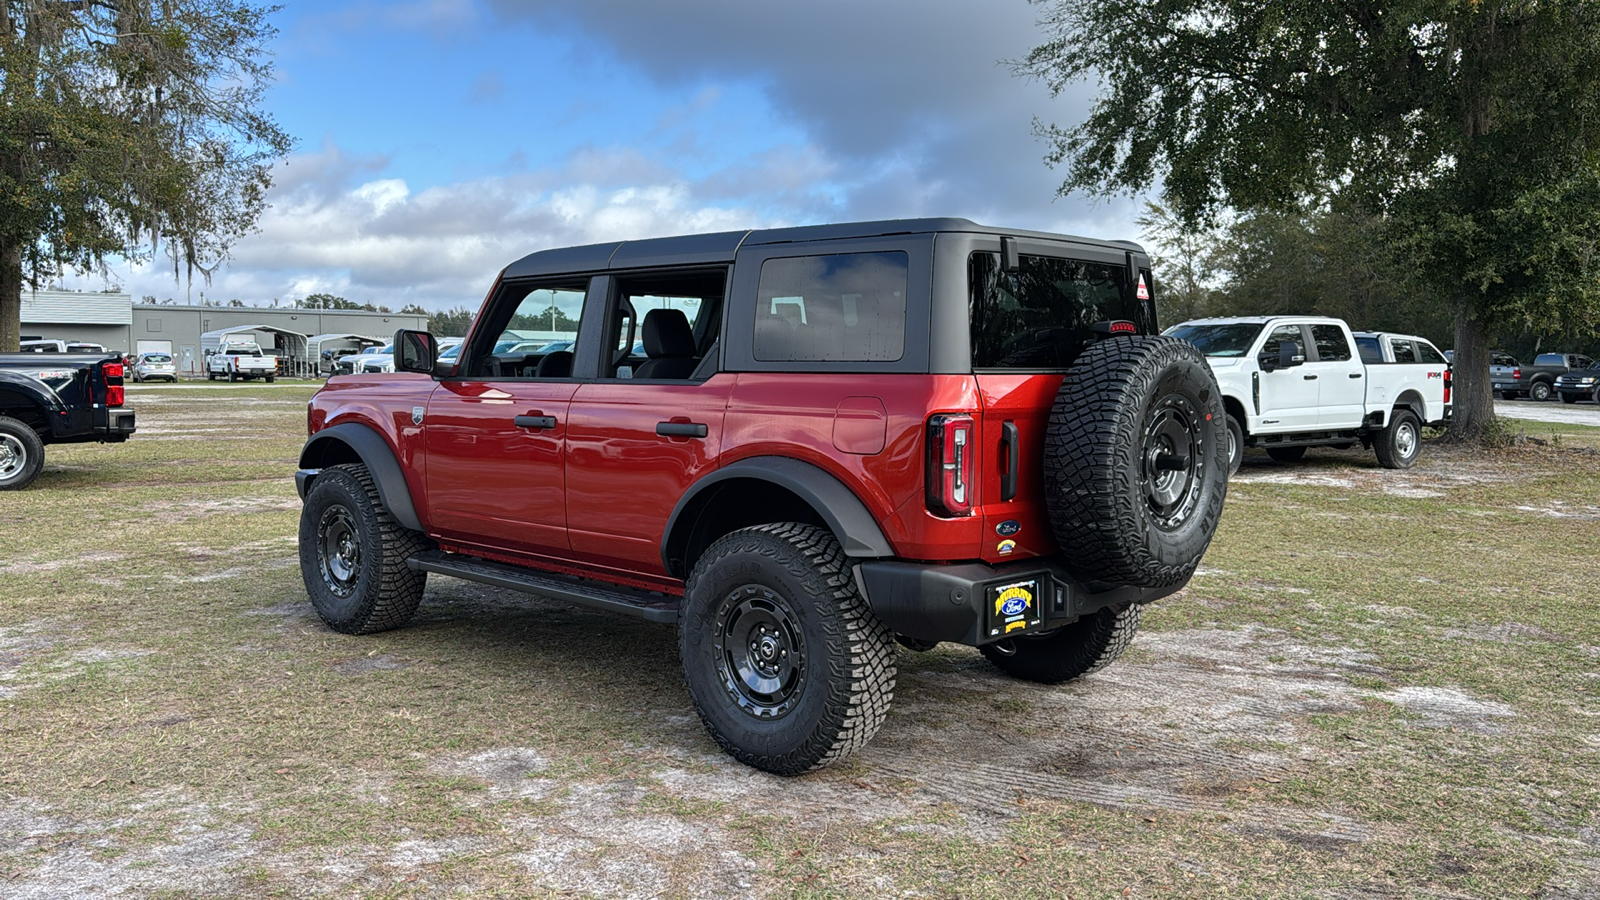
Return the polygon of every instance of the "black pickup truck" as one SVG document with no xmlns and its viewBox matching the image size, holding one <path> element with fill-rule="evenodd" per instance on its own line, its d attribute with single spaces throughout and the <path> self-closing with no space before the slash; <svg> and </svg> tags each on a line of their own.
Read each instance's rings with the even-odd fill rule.
<svg viewBox="0 0 1600 900">
<path fill-rule="evenodd" d="M 122 442 L 135 431 L 135 412 L 125 408 L 124 363 L 119 355 L 31 352 L 0 354 L 0 491 L 25 488 L 42 470 L 45 443 Z"/>
</svg>

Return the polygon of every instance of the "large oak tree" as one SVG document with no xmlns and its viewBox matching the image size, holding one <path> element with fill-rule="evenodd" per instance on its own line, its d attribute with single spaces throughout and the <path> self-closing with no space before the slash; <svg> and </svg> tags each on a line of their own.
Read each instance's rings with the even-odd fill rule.
<svg viewBox="0 0 1600 900">
<path fill-rule="evenodd" d="M 1418 274 L 1414 282 L 1449 306 L 1455 326 L 1456 421 L 1451 433 L 1471 439 L 1485 433 L 1493 418 L 1488 372 L 1489 341 L 1495 329 L 1537 322 L 1556 332 L 1594 332 L 1600 313 L 1600 0 L 1040 0 L 1046 40 L 1017 65 L 1018 72 L 1042 78 L 1057 93 L 1079 80 L 1096 79 L 1102 88 L 1085 121 L 1069 127 L 1040 125 L 1051 144 L 1050 162 L 1066 166 L 1062 191 L 1142 192 L 1159 183 L 1169 208 L 1189 222 L 1203 222 L 1219 209 L 1295 208 L 1309 196 L 1333 196 L 1387 223 L 1388 242 Z"/>
<path fill-rule="evenodd" d="M 231 243 L 252 230 L 263 207 L 272 165 L 290 150 L 290 139 L 259 106 L 271 73 L 264 46 L 275 33 L 266 18 L 275 9 L 239 0 L 0 0 L 0 295 L 0 351 L 16 349 L 20 331 L 20 296 L 24 283 L 36 284 L 66 267 L 91 272 L 113 256 L 139 261 L 164 254 L 177 274 L 205 273 L 226 256 Z"/>
</svg>

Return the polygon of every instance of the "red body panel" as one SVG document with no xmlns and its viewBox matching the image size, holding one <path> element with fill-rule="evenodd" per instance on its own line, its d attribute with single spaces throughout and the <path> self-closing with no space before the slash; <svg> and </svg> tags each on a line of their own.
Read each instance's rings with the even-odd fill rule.
<svg viewBox="0 0 1600 900">
<path fill-rule="evenodd" d="M 695 482 L 716 467 L 723 436 L 724 412 L 737 377 L 724 373 L 699 384 L 637 382 L 624 379 L 585 384 L 579 387 L 571 407 L 566 468 L 569 525 L 573 558 L 591 564 L 619 567 L 635 573 L 668 577 L 660 556 L 665 527 L 676 504 Z M 657 423 L 705 424 L 708 433 L 702 438 L 657 435 Z"/>
<path fill-rule="evenodd" d="M 729 401 L 721 465 L 756 456 L 785 456 L 814 464 L 838 478 L 867 506 L 900 558 L 923 560 L 976 559 L 982 523 L 979 516 L 951 519 L 937 518 L 927 511 L 924 484 L 926 418 L 936 412 L 975 412 L 980 404 L 973 376 L 947 375 L 861 375 L 810 373 L 799 379 L 792 375 L 742 373 Z M 868 409 L 874 417 L 879 403 L 884 411 L 884 450 L 872 455 L 839 451 L 836 434 L 856 443 L 854 449 L 861 449 L 871 428 L 862 420 Z"/>
<path fill-rule="evenodd" d="M 975 510 L 981 517 L 984 525 L 981 559 L 992 563 L 1055 553 L 1057 549 L 1045 508 L 1043 453 L 1048 418 L 1063 376 L 1046 374 L 980 374 L 975 377 L 980 390 L 983 409 L 978 487 L 979 507 Z M 1001 481 L 1006 464 L 1002 438 L 1005 422 L 1014 423 L 1019 436 L 1016 496 L 1012 500 L 1002 501 Z M 1002 535 L 999 525 L 1014 521 L 1019 530 Z M 1004 553 L 1006 541 L 1013 545 Z"/>
<path fill-rule="evenodd" d="M 312 399 L 308 415 L 308 432 L 313 435 L 325 428 L 348 423 L 363 424 L 380 434 L 394 451 L 411 493 L 417 513 L 425 528 L 429 522 L 426 504 L 426 464 L 422 427 L 413 423 L 411 412 L 415 406 L 425 407 L 437 384 L 427 376 L 402 373 L 378 376 L 342 376 L 330 379 Z"/>
</svg>

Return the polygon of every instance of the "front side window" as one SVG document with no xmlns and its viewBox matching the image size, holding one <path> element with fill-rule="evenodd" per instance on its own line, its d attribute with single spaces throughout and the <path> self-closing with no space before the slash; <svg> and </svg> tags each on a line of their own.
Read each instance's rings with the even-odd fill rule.
<svg viewBox="0 0 1600 900">
<path fill-rule="evenodd" d="M 974 369 L 1048 369 L 1069 367 L 1095 335 L 1089 328 L 1100 321 L 1132 321 L 1140 334 L 1154 334 L 1156 322 L 1151 303 L 1135 299 L 1127 285 L 1126 266 L 1022 254 L 1018 272 L 1002 272 L 998 253 L 980 252 L 971 255 L 969 269 L 972 362 Z"/>
<path fill-rule="evenodd" d="M 1303 355 L 1303 335 L 1299 325 L 1283 325 L 1276 328 L 1272 331 L 1262 349 L 1261 354 L 1275 359 L 1279 356 L 1281 346 L 1287 342 L 1294 342 L 1301 347 L 1301 355 Z"/>
<path fill-rule="evenodd" d="M 1193 344 L 1206 356 L 1224 358 L 1243 357 L 1262 330 L 1262 325 L 1251 323 L 1192 323 L 1175 326 L 1167 331 L 1165 335 L 1185 340 Z"/>
<path fill-rule="evenodd" d="M 1325 362 L 1334 361 L 1346 361 L 1352 358 L 1350 347 L 1343 331 L 1339 326 L 1331 324 L 1313 324 L 1312 334 L 1317 350 L 1319 361 Z"/>
<path fill-rule="evenodd" d="M 905 252 L 895 251 L 767 259 L 761 266 L 755 314 L 754 357 L 760 361 L 891 362 L 903 357 L 909 258 Z"/>
<path fill-rule="evenodd" d="M 1418 361 L 1412 342 L 1408 340 L 1392 339 L 1390 343 L 1396 363 L 1414 363 Z"/>
<path fill-rule="evenodd" d="M 500 298 L 485 324 L 484 335 L 475 337 L 470 364 L 470 377 L 489 378 L 539 378 L 570 377 L 572 361 L 570 352 L 558 356 L 546 351 L 556 341 L 576 341 L 589 281 L 585 278 L 565 283 L 505 288 L 509 293 Z M 554 356 L 547 364 L 546 356 Z"/>
</svg>

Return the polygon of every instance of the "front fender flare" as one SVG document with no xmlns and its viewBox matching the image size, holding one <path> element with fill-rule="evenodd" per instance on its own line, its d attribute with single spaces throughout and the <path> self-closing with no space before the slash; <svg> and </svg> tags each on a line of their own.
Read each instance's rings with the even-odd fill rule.
<svg viewBox="0 0 1600 900">
<path fill-rule="evenodd" d="M 855 558 L 886 558 L 895 556 L 895 552 L 872 514 L 857 496 L 835 476 L 812 464 L 786 457 L 758 456 L 740 460 L 718 469 L 696 482 L 677 502 L 664 531 L 661 549 L 663 564 L 671 571 L 670 548 L 678 531 L 681 517 L 703 491 L 730 479 L 745 478 L 769 482 L 792 492 L 815 509 L 839 541 L 846 555 Z"/>
<path fill-rule="evenodd" d="M 302 472 L 321 469 L 329 448 L 336 443 L 348 446 L 360 459 L 372 476 L 383 504 L 400 525 L 415 532 L 423 530 L 406 480 L 392 448 L 378 432 L 366 425 L 358 423 L 345 423 L 322 430 L 310 438 L 302 450 L 299 463 Z M 297 477 L 297 485 L 303 496 L 315 476 Z"/>
</svg>

